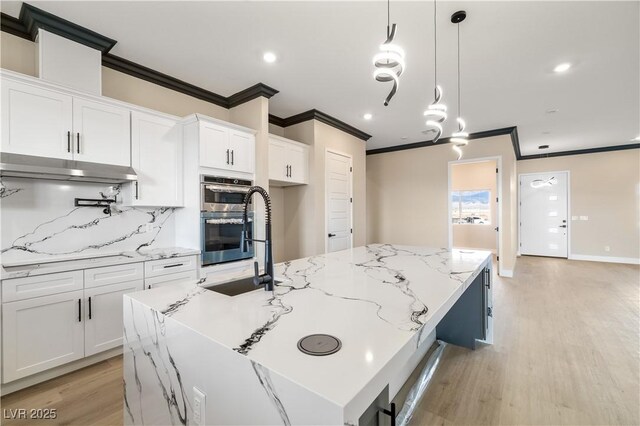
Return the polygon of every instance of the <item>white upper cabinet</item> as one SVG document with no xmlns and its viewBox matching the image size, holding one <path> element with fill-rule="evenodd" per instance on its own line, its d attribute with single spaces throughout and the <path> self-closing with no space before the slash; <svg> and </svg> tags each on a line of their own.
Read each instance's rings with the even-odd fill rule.
<svg viewBox="0 0 640 426">
<path fill-rule="evenodd" d="M 308 183 L 309 165 L 309 147 L 303 144 L 270 134 L 269 141 L 269 175 L 270 183 L 275 186 L 288 186 Z"/>
<path fill-rule="evenodd" d="M 225 125 L 224 123 L 197 115 L 199 154 L 199 165 L 203 167 L 249 174 L 253 174 L 255 170 L 255 135 L 248 130 L 238 129 L 231 124 Z"/>
<path fill-rule="evenodd" d="M 177 120 L 163 116 L 133 111 L 131 123 L 132 135 L 132 166 L 138 175 L 138 181 L 129 185 L 128 203 L 131 205 L 150 206 L 179 207 L 183 206 L 183 193 L 182 189 L 183 181 L 183 150 L 182 127 Z"/>
<path fill-rule="evenodd" d="M 1 148 L 5 152 L 65 159 L 73 159 L 71 136 L 73 130 L 72 119 L 72 97 L 68 95 L 54 91 L 3 79 L 1 84 L 2 134 Z"/>
<path fill-rule="evenodd" d="M 130 110 L 107 100 L 92 100 L 46 87 L 39 87 L 37 82 L 25 83 L 2 77 L 2 151 L 11 153 L 125 166 L 129 166 L 131 162 Z"/>
<path fill-rule="evenodd" d="M 200 125 L 200 141 L 199 145 L 200 155 L 200 166 L 221 169 L 228 168 L 230 164 L 231 152 L 229 145 L 229 129 L 213 123 L 203 122 Z"/>
<path fill-rule="evenodd" d="M 130 119 L 130 110 L 119 106 L 111 105 L 80 98 L 73 98 L 74 143 L 75 147 L 73 155 L 75 160 L 126 166 L 131 164 L 130 154 L 131 150 Z"/>
<path fill-rule="evenodd" d="M 254 163 L 255 151 L 255 136 L 252 134 L 232 129 L 229 134 L 230 162 L 231 169 L 241 172 L 249 173 L 253 173 L 255 169 Z"/>
</svg>

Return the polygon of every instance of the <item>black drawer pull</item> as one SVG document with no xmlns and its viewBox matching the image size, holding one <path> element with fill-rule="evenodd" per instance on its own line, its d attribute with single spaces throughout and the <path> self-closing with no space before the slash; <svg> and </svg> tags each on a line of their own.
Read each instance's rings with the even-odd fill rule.
<svg viewBox="0 0 640 426">
<path fill-rule="evenodd" d="M 88 309 L 89 319 L 92 319 L 92 299 L 90 296 L 88 299 L 89 308 Z"/>
<path fill-rule="evenodd" d="M 183 263 L 177 263 L 179 264 L 166 265 L 162 267 L 164 268 L 172 268 L 181 266 L 185 265 Z"/>
<path fill-rule="evenodd" d="M 68 152 L 71 152 L 71 133 L 69 130 L 67 133 L 67 137 L 68 147 L 67 145 Z"/>
<path fill-rule="evenodd" d="M 81 316 L 81 299 L 78 299 L 78 320 L 80 323 L 82 319 Z"/>
</svg>

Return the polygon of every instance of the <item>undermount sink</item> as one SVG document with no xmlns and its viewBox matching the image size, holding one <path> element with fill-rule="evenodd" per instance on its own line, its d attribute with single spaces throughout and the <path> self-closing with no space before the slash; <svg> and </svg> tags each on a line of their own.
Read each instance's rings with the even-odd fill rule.
<svg viewBox="0 0 640 426">
<path fill-rule="evenodd" d="M 233 281 L 208 287 L 204 287 L 205 289 L 222 294 L 229 296 L 235 296 L 253 291 L 259 290 L 264 291 L 264 284 L 260 285 L 256 287 L 253 282 L 253 277 L 251 276 Z M 275 280 L 275 284 L 278 284 L 282 281 Z"/>
</svg>

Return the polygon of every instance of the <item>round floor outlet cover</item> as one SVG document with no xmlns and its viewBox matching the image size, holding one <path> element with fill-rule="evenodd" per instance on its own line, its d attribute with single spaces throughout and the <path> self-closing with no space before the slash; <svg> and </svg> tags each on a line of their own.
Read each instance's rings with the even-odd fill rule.
<svg viewBox="0 0 640 426">
<path fill-rule="evenodd" d="M 304 337 L 299 340 L 297 345 L 299 350 L 308 355 L 321 356 L 329 355 L 335 353 L 341 349 L 342 343 L 337 337 L 325 334 L 315 334 Z"/>
</svg>

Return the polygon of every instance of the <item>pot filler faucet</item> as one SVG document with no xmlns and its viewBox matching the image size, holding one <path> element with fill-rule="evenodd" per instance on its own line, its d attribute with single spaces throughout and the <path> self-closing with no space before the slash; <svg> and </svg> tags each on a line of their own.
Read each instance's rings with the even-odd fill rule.
<svg viewBox="0 0 640 426">
<path fill-rule="evenodd" d="M 260 276 L 258 262 L 254 262 L 254 275 L 253 282 L 256 287 L 265 283 L 265 291 L 273 291 L 274 287 L 274 271 L 271 230 L 271 203 L 270 198 L 266 190 L 259 186 L 251 186 L 244 197 L 243 220 L 243 226 L 241 238 L 241 247 L 243 252 L 248 252 L 248 242 L 261 242 L 265 244 L 265 274 Z M 248 220 L 247 213 L 249 201 L 254 193 L 259 193 L 265 201 L 265 240 L 251 239 L 249 237 L 247 227 Z"/>
</svg>

